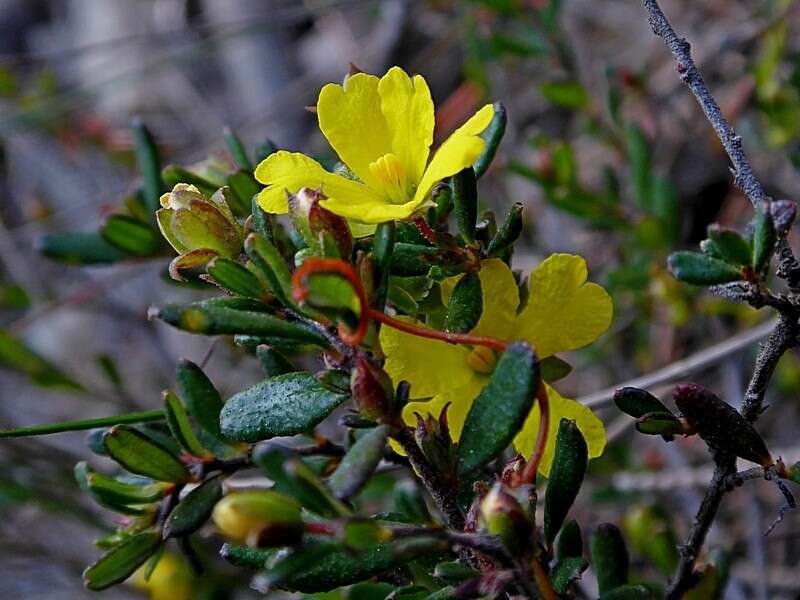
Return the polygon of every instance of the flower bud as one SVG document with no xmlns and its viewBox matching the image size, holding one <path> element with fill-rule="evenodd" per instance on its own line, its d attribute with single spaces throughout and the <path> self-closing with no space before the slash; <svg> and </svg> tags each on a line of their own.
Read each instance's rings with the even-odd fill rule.
<svg viewBox="0 0 800 600">
<path fill-rule="evenodd" d="M 234 258 L 242 252 L 243 238 L 243 231 L 230 209 L 225 197 L 227 188 L 221 188 L 208 199 L 194 185 L 179 183 L 169 192 L 162 195 L 160 200 L 162 207 L 157 213 L 157 221 L 162 234 L 179 254 L 184 255 L 197 250 L 210 250 L 223 257 Z"/>
<path fill-rule="evenodd" d="M 458 447 L 454 445 L 451 436 L 447 417 L 448 403 L 443 408 L 438 419 L 427 413 L 424 418 L 419 413 L 415 413 L 417 423 L 414 433 L 415 441 L 433 468 L 440 473 L 445 480 L 452 482 L 455 486 L 458 479 L 458 457 L 457 453 Z"/>
<path fill-rule="evenodd" d="M 481 502 L 480 511 L 481 521 L 488 534 L 499 537 L 507 549 L 513 554 L 531 547 L 533 539 L 531 525 L 521 505 L 501 484 L 497 482 Z"/>
<path fill-rule="evenodd" d="M 140 567 L 131 578 L 131 583 L 138 589 L 149 594 L 150 600 L 190 600 L 195 597 L 194 592 L 194 577 L 191 568 L 185 559 L 173 553 L 165 553 L 160 559 L 148 578 L 145 577 L 146 566 Z"/>
<path fill-rule="evenodd" d="M 301 188 L 295 195 L 290 195 L 288 200 L 290 217 L 296 230 L 300 233 L 313 255 L 349 259 L 353 246 L 353 236 L 345 219 L 328 211 L 320 205 L 320 201 L 327 197 L 320 191 L 307 188 Z"/>
<path fill-rule="evenodd" d="M 393 424 L 397 419 L 393 387 L 389 376 L 382 370 L 372 365 L 364 353 L 359 353 L 356 358 L 355 365 L 351 375 L 351 394 L 361 414 L 368 419 L 385 424 Z"/>
<path fill-rule="evenodd" d="M 212 516 L 215 525 L 226 537 L 238 542 L 244 542 L 251 546 L 285 546 L 300 542 L 304 529 L 299 505 L 294 499 L 270 490 L 255 490 L 251 491 L 234 492 L 226 496 L 216 504 Z"/>
</svg>

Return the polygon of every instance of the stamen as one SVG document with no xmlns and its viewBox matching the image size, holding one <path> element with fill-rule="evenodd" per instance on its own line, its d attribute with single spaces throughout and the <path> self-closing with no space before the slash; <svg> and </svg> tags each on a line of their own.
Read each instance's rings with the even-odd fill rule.
<svg viewBox="0 0 800 600">
<path fill-rule="evenodd" d="M 370 171 L 391 201 L 399 205 L 408 201 L 407 184 L 405 174 L 405 170 L 400 160 L 396 155 L 390 153 L 380 157 L 369 165 Z"/>
</svg>

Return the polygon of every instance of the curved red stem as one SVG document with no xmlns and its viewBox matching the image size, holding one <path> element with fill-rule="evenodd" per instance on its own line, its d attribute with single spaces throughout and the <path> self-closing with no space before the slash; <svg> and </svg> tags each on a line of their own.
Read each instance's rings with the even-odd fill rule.
<svg viewBox="0 0 800 600">
<path fill-rule="evenodd" d="M 534 449 L 521 475 L 520 482 L 524 484 L 532 484 L 535 480 L 539 465 L 543 456 L 547 441 L 549 428 L 549 420 L 550 414 L 548 397 L 544 385 L 540 385 L 536 397 L 539 404 L 540 412 L 540 418 L 539 429 Z"/>
</svg>

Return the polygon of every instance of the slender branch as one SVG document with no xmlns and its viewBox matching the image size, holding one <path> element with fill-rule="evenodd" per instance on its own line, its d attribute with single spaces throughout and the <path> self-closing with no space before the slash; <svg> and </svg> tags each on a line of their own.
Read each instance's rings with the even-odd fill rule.
<svg viewBox="0 0 800 600">
<path fill-rule="evenodd" d="M 539 466 L 546 447 L 548 435 L 550 418 L 549 401 L 544 385 L 540 385 L 536 397 L 539 404 L 540 414 L 540 420 L 538 433 L 533 452 L 522 473 L 520 479 L 523 484 L 530 484 L 534 483 Z"/>
<path fill-rule="evenodd" d="M 718 136 L 732 163 L 736 185 L 743 190 L 754 206 L 769 202 L 769 198 L 753 170 L 743 150 L 741 138 L 734 130 L 723 114 L 718 104 L 707 87 L 691 55 L 690 44 L 686 39 L 678 36 L 658 4 L 657 0 L 642 0 L 642 4 L 649 16 L 648 20 L 655 34 L 662 38 L 676 60 L 678 72 L 694 96 Z"/>
<path fill-rule="evenodd" d="M 408 457 L 409 461 L 429 492 L 449 527 L 459 531 L 464 528 L 465 516 L 459 505 L 455 496 L 456 491 L 442 479 L 440 475 L 431 465 L 413 438 L 408 428 L 401 426 L 393 436 L 403 449 Z"/>
<path fill-rule="evenodd" d="M 0 439 L 5 438 L 25 437 L 73 431 L 80 431 L 126 423 L 142 423 L 163 420 L 165 416 L 162 408 L 157 410 L 145 411 L 92 419 L 68 421 L 64 422 L 29 426 L 13 429 L 0 430 Z"/>
<path fill-rule="evenodd" d="M 702 350 L 684 359 L 672 363 L 661 369 L 582 397 L 577 400 L 582 404 L 591 408 L 602 406 L 611 402 L 617 388 L 630 386 L 646 389 L 673 382 L 690 376 L 705 369 L 742 350 L 754 343 L 767 337 L 773 330 L 778 322 L 776 318 L 739 333 L 723 341 Z"/>
</svg>

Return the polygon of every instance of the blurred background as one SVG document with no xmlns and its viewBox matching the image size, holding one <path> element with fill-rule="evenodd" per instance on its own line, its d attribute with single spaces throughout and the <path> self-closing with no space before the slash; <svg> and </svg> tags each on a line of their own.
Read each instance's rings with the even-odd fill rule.
<svg viewBox="0 0 800 600">
<path fill-rule="evenodd" d="M 608 427 L 611 442 L 579 499 L 578 520 L 589 525 L 605 520 L 625 524 L 634 561 L 644 574 L 664 580 L 674 565 L 674 539 L 683 539 L 712 470 L 705 446 L 694 438 L 670 443 L 636 434 L 631 421 L 596 393 L 742 334 L 756 340 L 766 315 L 677 284 L 664 269 L 669 251 L 697 246 L 710 222 L 742 227 L 752 215 L 748 201 L 732 184 L 726 157 L 636 0 L 0 0 L 0 428 L 159 407 L 160 390 L 171 385 L 177 359 L 207 360 L 208 373 L 226 396 L 261 378 L 255 361 L 230 343 L 191 336 L 146 319 L 147 306 L 201 295 L 170 283 L 165 274 L 169 259 L 127 260 L 106 266 L 69 266 L 41 255 L 39 241 L 44 233 L 95 230 L 137 185 L 129 123 L 139 115 L 154 133 L 166 163 L 230 162 L 221 135 L 228 125 L 251 147 L 268 139 L 283 148 L 331 156 L 310 111 L 322 83 L 341 80 L 352 67 L 380 74 L 393 64 L 427 77 L 437 106 L 437 140 L 456 127 L 486 101 L 503 101 L 510 123 L 493 169 L 480 183 L 481 204 L 502 220 L 512 202 L 524 203 L 526 227 L 514 266 L 527 272 L 551 251 L 577 252 L 587 257 L 592 279 L 607 286 L 617 306 L 613 329 L 592 347 L 566 357 L 576 370 L 557 386 L 572 397 L 590 398 Z M 774 197 L 795 199 L 800 182 L 800 8 L 791 0 L 663 0 L 663 9 L 692 44 L 696 60 L 726 114 L 734 121 L 759 176 Z M 72 476 L 73 463 L 91 456 L 82 433 L 0 442 L 0 598 L 85 598 L 79 572 L 99 554 L 91 540 L 113 527 L 112 516 L 79 492 Z M 795 598 L 799 596 L 800 514 L 791 513 L 769 537 L 762 536 L 783 501 L 775 486 L 757 480 L 729 495 L 707 545 L 731 571 L 726 598 Z M 771 408 L 758 424 L 774 453 L 789 462 L 800 459 L 797 437 L 800 356 L 792 352 L 783 359 L 767 399 Z M 737 406 L 750 373 L 755 343 L 709 364 L 693 377 Z M 640 533 L 648 518 L 660 524 L 660 546 Z M 130 586 L 105 592 L 107 598 L 143 597 Z M 246 580 L 237 597 L 249 597 Z"/>
</svg>

